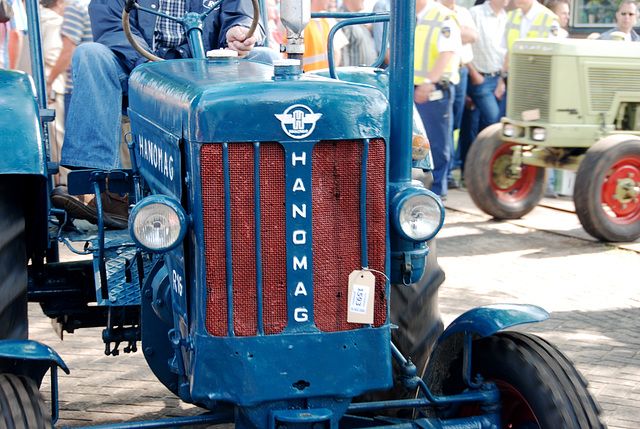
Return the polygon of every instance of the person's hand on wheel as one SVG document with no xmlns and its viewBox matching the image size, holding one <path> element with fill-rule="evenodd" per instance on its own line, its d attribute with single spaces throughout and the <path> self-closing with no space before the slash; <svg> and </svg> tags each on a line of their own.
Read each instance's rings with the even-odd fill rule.
<svg viewBox="0 0 640 429">
<path fill-rule="evenodd" d="M 238 57 L 243 58 L 247 56 L 257 41 L 257 37 L 255 34 L 248 38 L 246 38 L 249 28 L 238 26 L 234 26 L 227 31 L 226 38 L 228 48 L 238 52 Z"/>
</svg>

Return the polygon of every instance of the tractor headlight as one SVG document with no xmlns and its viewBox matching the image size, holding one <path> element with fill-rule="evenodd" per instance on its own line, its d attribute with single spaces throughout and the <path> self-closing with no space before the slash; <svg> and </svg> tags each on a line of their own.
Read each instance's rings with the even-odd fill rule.
<svg viewBox="0 0 640 429">
<path fill-rule="evenodd" d="M 532 134 L 532 139 L 535 141 L 544 141 L 546 138 L 546 129 L 544 128 L 538 127 L 534 127 L 531 132 Z"/>
<path fill-rule="evenodd" d="M 176 247 L 185 238 L 187 227 L 187 218 L 184 209 L 174 200 L 168 197 L 157 195 L 144 198 L 132 211 L 129 226 L 131 236 L 137 245 L 151 252 L 160 253 L 168 251 Z"/>
<path fill-rule="evenodd" d="M 517 128 L 513 125 L 508 123 L 503 124 L 503 128 L 502 132 L 505 137 L 514 137 L 516 133 Z"/>
<path fill-rule="evenodd" d="M 415 188 L 401 192 L 398 196 L 399 200 L 397 205 L 392 205 L 395 209 L 393 215 L 396 228 L 404 238 L 413 241 L 425 241 L 435 236 L 442 226 L 444 219 L 444 208 L 441 201 L 435 194 L 428 190 Z"/>
</svg>

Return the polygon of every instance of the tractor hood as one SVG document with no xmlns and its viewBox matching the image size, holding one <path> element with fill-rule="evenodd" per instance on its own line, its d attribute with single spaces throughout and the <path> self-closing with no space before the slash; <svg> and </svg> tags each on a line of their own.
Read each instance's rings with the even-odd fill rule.
<svg viewBox="0 0 640 429">
<path fill-rule="evenodd" d="M 389 137 L 389 107 L 385 95 L 370 85 L 350 83 L 307 74 L 274 76 L 274 66 L 243 60 L 225 58 L 221 59 L 198 59 L 178 60 L 144 64 L 135 69 L 130 78 L 129 99 L 130 111 L 170 133 L 190 141 L 203 142 L 246 141 L 288 141 Z"/>
</svg>

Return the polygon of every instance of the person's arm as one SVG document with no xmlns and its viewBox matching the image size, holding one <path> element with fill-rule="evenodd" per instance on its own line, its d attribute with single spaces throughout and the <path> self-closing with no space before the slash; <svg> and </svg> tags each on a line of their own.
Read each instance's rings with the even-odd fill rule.
<svg viewBox="0 0 640 429">
<path fill-rule="evenodd" d="M 52 68 L 46 80 L 47 86 L 47 94 L 51 93 L 50 92 L 51 86 L 58 76 L 66 71 L 70 68 L 73 53 L 77 45 L 66 36 L 61 36 L 62 38 L 63 46 L 57 61 Z"/>
<path fill-rule="evenodd" d="M 8 43 L 9 69 L 17 69 L 21 57 L 23 42 L 23 32 L 20 30 L 10 30 L 8 34 Z"/>
<path fill-rule="evenodd" d="M 242 32 L 243 34 L 239 39 L 233 36 L 234 34 L 239 35 L 238 30 L 232 30 L 230 39 L 229 31 L 234 27 L 243 27 L 247 29 L 251 26 L 253 14 L 253 5 L 251 0 L 226 0 L 221 4 L 220 19 L 220 29 L 218 37 L 218 47 L 227 47 L 234 49 L 228 42 L 244 41 L 243 37 L 246 31 Z M 262 25 L 260 22 L 254 34 L 255 39 L 254 44 L 261 44 L 265 38 L 265 33 Z M 234 43 L 237 48 L 238 45 Z"/>
<path fill-rule="evenodd" d="M 148 61 L 131 46 L 122 27 L 122 14 L 124 6 L 124 0 L 93 0 L 89 6 L 89 11 L 94 41 L 103 44 L 111 49 L 119 59 L 124 67 L 130 71 L 138 65 Z M 140 46 L 152 53 L 150 45 L 153 35 L 153 29 L 156 16 L 145 12 L 134 11 L 130 12 L 130 26 L 134 37 Z M 145 26 L 150 27 L 149 34 L 145 33 Z"/>
<path fill-rule="evenodd" d="M 426 77 L 427 81 L 417 86 L 414 92 L 414 101 L 417 103 L 424 103 L 429 101 L 429 95 L 435 87 L 435 84 L 440 81 L 445 71 L 455 55 L 455 51 L 444 51 L 439 54 L 431 70 L 428 72 Z"/>
<path fill-rule="evenodd" d="M 464 25 L 462 26 L 461 27 L 461 38 L 462 44 L 467 44 L 474 43 L 478 38 L 478 33 L 477 29 L 474 28 L 469 26 Z"/>
<path fill-rule="evenodd" d="M 469 77 L 473 85 L 478 85 L 484 82 L 484 76 L 477 69 L 473 63 L 474 62 L 469 62 L 467 66 L 469 70 Z"/>
</svg>

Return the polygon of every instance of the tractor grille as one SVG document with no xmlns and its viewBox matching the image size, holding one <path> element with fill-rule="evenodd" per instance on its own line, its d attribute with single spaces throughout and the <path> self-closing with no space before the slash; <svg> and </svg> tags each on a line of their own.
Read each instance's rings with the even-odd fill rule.
<svg viewBox="0 0 640 429">
<path fill-rule="evenodd" d="M 595 112 L 609 112 L 612 108 L 614 97 L 620 92 L 636 92 L 640 91 L 640 76 L 638 76 L 637 70 L 627 69 L 605 68 L 590 67 L 588 70 L 588 76 L 590 100 L 590 109 Z"/>
<path fill-rule="evenodd" d="M 510 77 L 507 110 L 508 108 L 507 117 L 515 119 L 521 119 L 522 112 L 535 109 L 540 109 L 540 121 L 545 122 L 549 122 L 549 106 L 551 90 L 550 88 L 551 64 L 551 56 L 534 55 L 515 53 L 513 59 L 515 68 L 518 72 Z"/>
<path fill-rule="evenodd" d="M 279 143 L 261 143 L 258 151 L 253 143 L 230 143 L 227 151 L 222 144 L 210 144 L 202 146 L 201 161 L 207 297 L 206 310 L 206 329 L 212 336 L 248 336 L 278 334 L 287 326 L 287 288 L 285 150 Z M 366 263 L 372 269 L 384 272 L 386 256 L 386 157 L 384 140 L 369 140 L 368 151 L 362 140 L 324 141 L 315 145 L 312 157 L 312 225 L 314 321 L 319 330 L 333 332 L 358 328 L 363 325 L 347 323 L 347 291 L 349 274 Z M 376 275 L 374 326 L 385 324 L 387 307 L 384 277 Z M 366 160 L 366 251 L 362 252 L 360 205 L 363 159 Z M 226 172 L 224 158 L 228 158 L 228 168 Z"/>
</svg>

